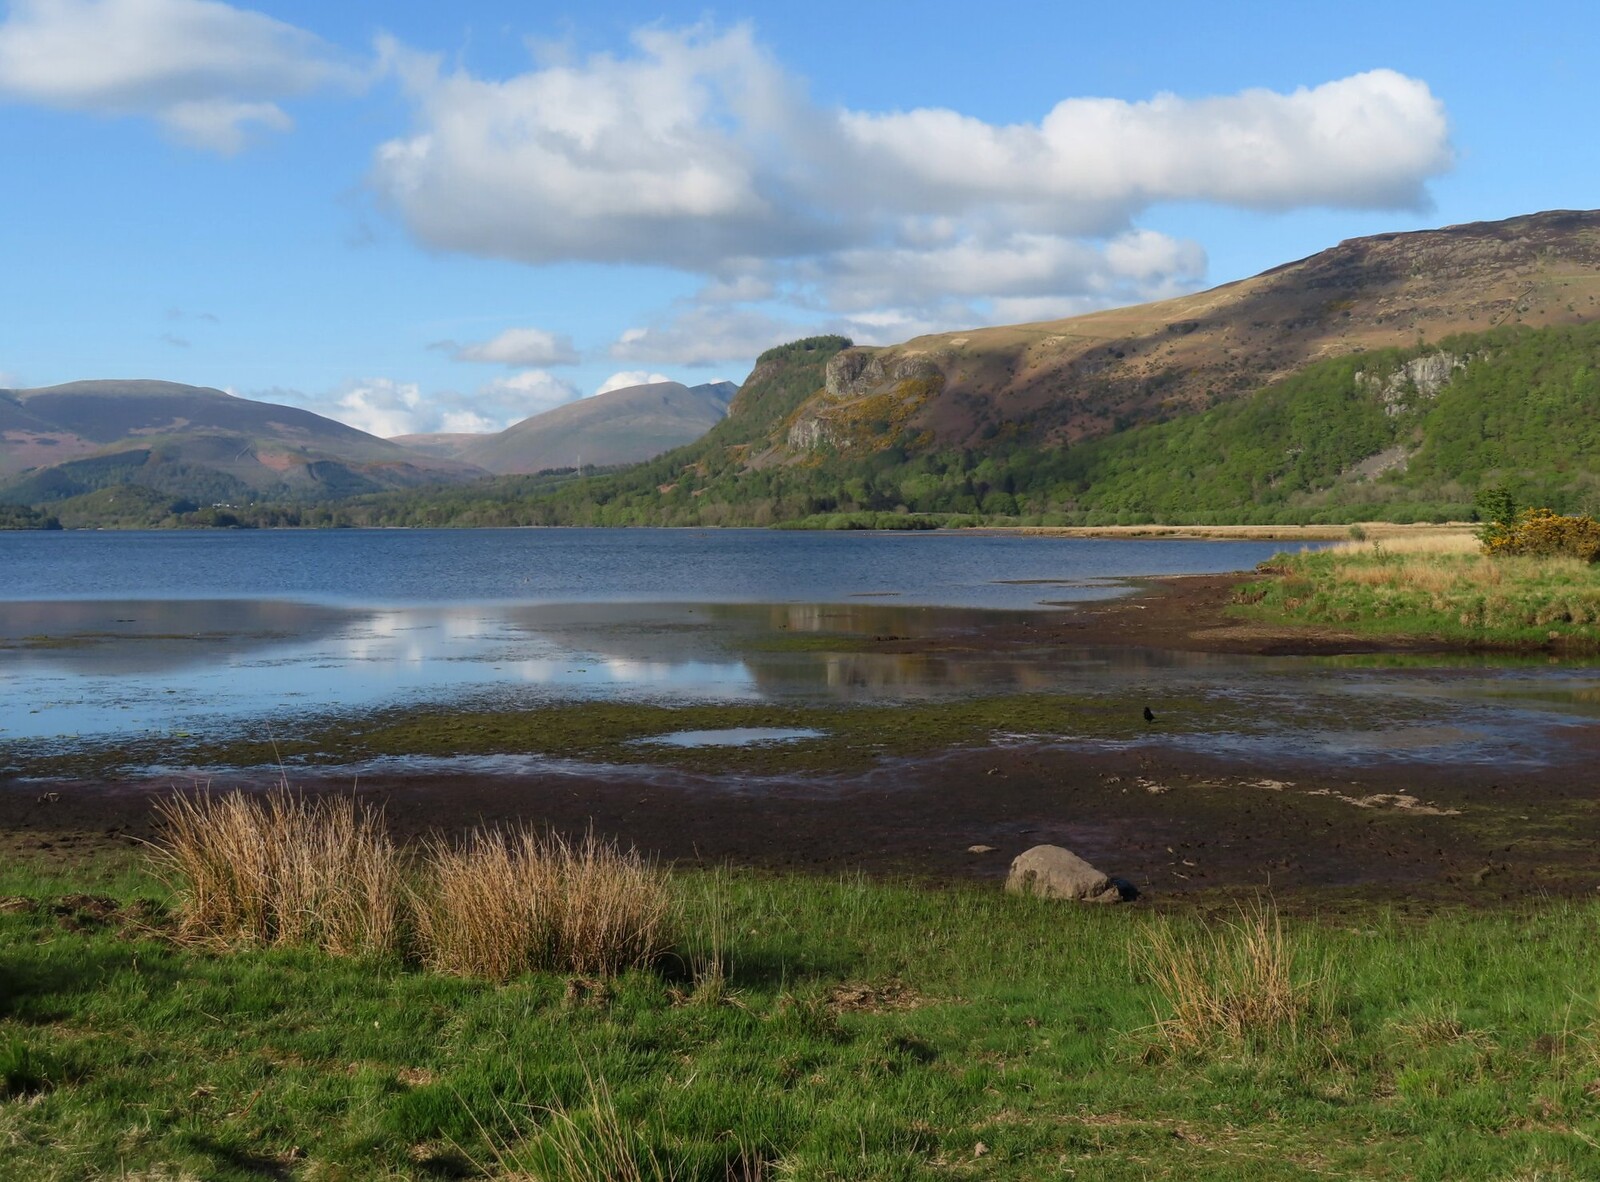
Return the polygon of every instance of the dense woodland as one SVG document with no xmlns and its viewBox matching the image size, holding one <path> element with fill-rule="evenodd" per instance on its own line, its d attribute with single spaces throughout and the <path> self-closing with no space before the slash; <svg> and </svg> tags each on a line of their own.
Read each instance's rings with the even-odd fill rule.
<svg viewBox="0 0 1600 1182">
<path fill-rule="evenodd" d="M 5 495 L 43 510 L 66 526 L 227 526 L 794 525 L 831 528 L 915 527 L 1013 522 L 1047 524 L 1400 521 L 1472 518 L 1477 489 L 1504 485 L 1520 504 L 1540 504 L 1564 513 L 1600 511 L 1600 324 L 1538 329 L 1512 327 L 1401 349 L 1372 351 L 1319 362 L 1247 398 L 1063 448 L 1042 447 L 1012 424 L 978 446 L 913 452 L 902 437 L 866 454 L 825 449 L 797 458 L 772 448 L 790 414 L 822 385 L 826 361 L 850 342 L 838 337 L 810 338 L 764 353 L 725 420 L 699 441 L 640 465 L 603 473 L 556 472 L 440 489 L 386 493 L 313 503 L 230 503 L 202 508 L 176 488 L 120 484 L 65 498 L 38 497 L 44 474 Z M 1404 375 L 1407 361 L 1443 352 L 1463 362 L 1431 398 Z M 1397 465 L 1374 474 L 1364 462 L 1386 453 Z"/>
</svg>

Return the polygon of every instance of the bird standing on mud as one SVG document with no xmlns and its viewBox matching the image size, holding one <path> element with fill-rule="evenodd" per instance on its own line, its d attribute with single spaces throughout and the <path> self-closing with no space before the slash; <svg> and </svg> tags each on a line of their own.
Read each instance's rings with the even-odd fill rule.
<svg viewBox="0 0 1600 1182">
<path fill-rule="evenodd" d="M 1146 705 L 1143 710 L 1143 718 L 1147 723 L 1151 723 L 1155 721 L 1155 716 L 1151 709 Z"/>
</svg>

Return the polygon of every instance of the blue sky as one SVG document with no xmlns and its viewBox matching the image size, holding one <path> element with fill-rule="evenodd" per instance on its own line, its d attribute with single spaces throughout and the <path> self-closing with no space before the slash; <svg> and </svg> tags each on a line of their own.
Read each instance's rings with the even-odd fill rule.
<svg viewBox="0 0 1600 1182">
<path fill-rule="evenodd" d="M 304 405 L 376 432 L 496 428 L 557 403 L 635 378 L 741 379 L 761 347 L 821 330 L 883 344 L 928 331 L 1058 316 L 1225 283 L 1361 234 L 1596 205 L 1597 6 L 1573 3 L 1109 4 L 831 3 L 737 8 L 600 2 L 581 5 L 263 2 L 250 7 L 203 0 L 11 0 L 0 12 L 0 282 L 0 385 L 42 385 L 93 377 L 157 377 Z"/>
</svg>

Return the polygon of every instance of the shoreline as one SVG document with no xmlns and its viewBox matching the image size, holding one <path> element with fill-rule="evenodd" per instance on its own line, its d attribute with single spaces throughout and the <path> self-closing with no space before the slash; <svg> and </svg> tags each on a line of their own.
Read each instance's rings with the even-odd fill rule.
<svg viewBox="0 0 1600 1182">
<path fill-rule="evenodd" d="M 758 761 L 731 759 L 727 767 L 612 764 L 602 776 L 572 769 L 512 774 L 393 773 L 352 780 L 337 769 L 289 775 L 298 789 L 313 793 L 357 794 L 383 803 L 396 832 L 408 838 L 487 823 L 528 823 L 577 835 L 589 828 L 674 864 L 737 866 L 759 871 L 1000 882 L 1013 856 L 1034 844 L 1065 844 L 1108 872 L 1134 880 L 1152 901 L 1203 904 L 1221 895 L 1265 889 L 1308 908 L 1400 900 L 1427 905 L 1498 905 L 1536 893 L 1577 898 L 1593 894 L 1600 860 L 1600 738 L 1591 727 L 1572 738 L 1563 761 L 1548 767 L 1404 759 L 1323 763 L 1312 753 L 1267 756 L 1185 750 L 1183 733 L 1157 726 L 1096 739 L 957 743 L 841 770 L 778 774 Z M 1139 580 L 1130 595 L 996 626 L 983 641 L 995 649 L 1067 645 L 1264 656 L 1460 651 L 1460 647 L 1241 622 L 1225 613 L 1241 574 Z M 0 849 L 6 856 L 76 861 L 150 839 L 152 800 L 199 785 L 102 780 L 0 783 Z M 880 638 L 877 651 L 935 654 L 949 638 Z M 217 776 L 214 789 L 271 787 L 271 782 L 231 773 Z M 1155 697 L 1159 716 L 1178 718 Z"/>
</svg>

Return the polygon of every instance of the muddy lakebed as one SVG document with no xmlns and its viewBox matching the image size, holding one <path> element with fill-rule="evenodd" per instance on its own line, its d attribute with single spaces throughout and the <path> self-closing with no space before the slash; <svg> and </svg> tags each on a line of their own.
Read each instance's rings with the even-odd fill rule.
<svg viewBox="0 0 1600 1182">
<path fill-rule="evenodd" d="M 1227 613 L 1228 572 L 1252 567 L 1283 544 L 705 531 L 379 531 L 320 534 L 16 536 L 0 539 L 8 580 L 0 620 L 0 824 L 13 847 L 83 850 L 148 835 L 149 798 L 177 788 L 265 787 L 285 777 L 304 790 L 376 795 L 406 833 L 514 819 L 615 835 L 671 859 L 943 877 L 994 877 L 1025 846 L 1056 841 L 1165 899 L 1265 886 L 1286 897 L 1499 900 L 1534 892 L 1591 893 L 1600 885 L 1596 818 L 1600 666 L 1249 631 Z"/>
</svg>

